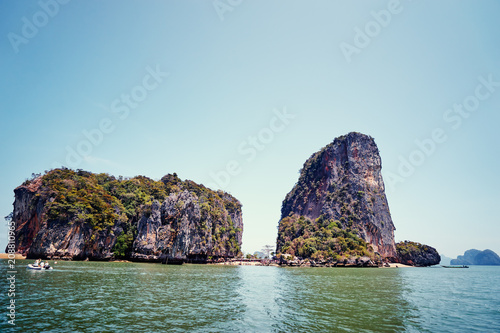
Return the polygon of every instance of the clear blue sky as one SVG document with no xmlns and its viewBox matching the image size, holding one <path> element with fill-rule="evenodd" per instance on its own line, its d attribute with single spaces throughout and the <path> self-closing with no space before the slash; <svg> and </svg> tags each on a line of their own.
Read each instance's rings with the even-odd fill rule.
<svg viewBox="0 0 500 333">
<path fill-rule="evenodd" d="M 252 252 L 275 242 L 282 200 L 297 180 L 299 169 L 309 156 L 339 136 L 355 130 L 373 136 L 380 149 L 389 202 L 398 240 L 414 240 L 436 247 L 441 254 L 455 257 L 470 248 L 491 249 L 500 254 L 500 222 L 498 217 L 500 153 L 498 124 L 500 119 L 500 10 L 498 1 L 367 1 L 218 1 L 189 1 L 73 1 L 55 6 L 53 0 L 42 0 L 43 6 L 36 1 L 0 1 L 0 79 L 1 144 L 0 212 L 4 217 L 12 211 L 13 189 L 33 174 L 61 165 L 124 176 L 145 175 L 155 179 L 176 171 L 180 177 L 229 191 L 243 203 L 244 230 L 243 251 Z M 212 175 L 228 168 L 234 174 L 217 182 Z M 435 129 L 441 129 L 434 141 L 435 149 L 428 141 Z M 285 120 L 276 119 L 276 112 L 289 114 Z M 1 236 L 0 248 L 5 249 L 6 237 Z M 428 144 L 419 149 L 416 139 Z M 4 236 L 7 229 L 2 222 L 0 232 Z M 413 163 L 411 171 L 403 160 Z M 93 143 L 84 135 L 91 132 Z M 74 150 L 79 158 L 67 152 Z"/>
</svg>

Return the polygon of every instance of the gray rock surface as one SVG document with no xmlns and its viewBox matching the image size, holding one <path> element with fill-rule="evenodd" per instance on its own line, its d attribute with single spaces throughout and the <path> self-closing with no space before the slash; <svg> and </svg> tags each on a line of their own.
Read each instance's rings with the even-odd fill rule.
<svg viewBox="0 0 500 333">
<path fill-rule="evenodd" d="M 381 160 L 377 146 L 372 137 L 357 132 L 352 132 L 336 139 L 330 144 L 311 156 L 305 163 L 300 173 L 299 179 L 295 186 L 287 195 L 282 205 L 281 219 L 292 215 L 305 216 L 313 221 L 321 215 L 341 222 L 343 229 L 349 228 L 356 231 L 358 235 L 372 246 L 373 250 L 385 258 L 396 258 L 396 251 L 394 237 L 394 227 L 385 193 L 385 188 L 381 173 Z M 286 240 L 281 237 L 279 231 L 277 243 L 277 252 L 281 249 Z"/>
<path fill-rule="evenodd" d="M 235 242 L 241 245 L 241 232 L 237 232 L 233 235 L 224 231 L 230 229 L 243 230 L 241 214 L 241 209 L 230 213 L 225 209 L 223 200 L 215 200 L 214 204 L 222 213 L 219 219 L 214 219 L 212 215 L 203 213 L 200 207 L 200 199 L 193 193 L 185 190 L 181 192 L 169 195 L 161 205 L 158 201 L 154 202 L 149 216 L 143 215 L 138 222 L 138 233 L 133 246 L 132 259 L 148 261 L 182 260 L 192 262 L 206 262 L 209 256 L 214 257 L 233 257 L 239 255 L 228 244 Z"/>
</svg>

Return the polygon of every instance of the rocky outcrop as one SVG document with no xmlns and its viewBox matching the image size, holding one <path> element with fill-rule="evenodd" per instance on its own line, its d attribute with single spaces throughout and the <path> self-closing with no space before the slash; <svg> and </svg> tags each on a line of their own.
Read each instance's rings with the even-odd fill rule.
<svg viewBox="0 0 500 333">
<path fill-rule="evenodd" d="M 12 220 L 16 222 L 16 248 L 19 253 L 25 255 L 30 248 L 43 223 L 44 205 L 44 201 L 40 200 L 37 200 L 36 194 L 42 183 L 41 178 L 39 178 L 27 185 L 18 187 L 14 191 L 15 199 Z"/>
<path fill-rule="evenodd" d="M 69 223 L 62 223 L 59 221 L 50 220 L 43 223 L 41 228 L 33 240 L 33 242 L 26 254 L 28 259 L 42 258 L 80 260 L 110 260 L 114 258 L 113 247 L 116 242 L 117 237 L 124 231 L 119 223 L 104 230 L 95 230 L 89 225 L 80 221 L 73 221 Z"/>
<path fill-rule="evenodd" d="M 408 241 L 404 241 L 396 244 L 397 252 L 398 256 L 396 262 L 398 262 L 407 265 L 421 267 L 425 267 L 440 264 L 441 258 L 437 250 L 430 246 L 414 242 Z"/>
<path fill-rule="evenodd" d="M 138 223 L 138 233 L 133 245 L 133 251 L 131 258 L 136 260 L 157 261 L 165 262 L 169 260 L 195 262 L 205 262 L 209 259 L 237 256 L 241 239 L 241 232 L 236 232 L 243 229 L 240 209 L 230 212 L 225 207 L 223 199 L 216 199 L 211 207 L 207 208 L 206 202 L 197 197 L 194 193 L 185 190 L 178 193 L 174 193 L 167 197 L 163 203 L 156 201 L 152 204 L 151 212 L 141 217 Z M 223 215 L 219 216 L 211 215 L 209 210 L 218 210 Z M 240 204 L 234 201 L 235 206 Z"/>
<path fill-rule="evenodd" d="M 341 260 L 324 259 L 316 260 L 307 258 L 305 259 L 299 259 L 298 257 L 294 257 L 290 255 L 281 255 L 278 261 L 280 266 L 301 267 L 381 267 L 383 264 L 380 258 L 372 258 L 367 256 L 355 257 L 348 258 Z"/>
<path fill-rule="evenodd" d="M 240 253 L 243 227 L 240 202 L 223 191 L 216 192 L 191 181 L 182 181 L 175 174 L 164 176 L 160 182 L 141 176 L 130 179 L 115 178 L 106 174 L 94 174 L 80 170 L 56 169 L 29 181 L 15 189 L 14 209 L 12 218 L 16 225 L 16 251 L 30 258 L 40 258 L 86 260 L 109 260 L 119 258 L 144 261 L 181 262 L 204 262 L 222 260 L 236 256 Z"/>
<path fill-rule="evenodd" d="M 458 256 L 457 259 L 452 259 L 450 263 L 452 265 L 500 265 L 500 257 L 493 251 L 488 249 L 483 251 L 473 249 L 465 251 L 464 256 Z"/>
<path fill-rule="evenodd" d="M 390 260 L 396 257 L 394 234 L 395 227 L 392 221 L 386 197 L 384 184 L 381 173 L 381 160 L 377 146 L 370 136 L 353 132 L 335 139 L 335 140 L 308 159 L 300 172 L 299 180 L 283 202 L 277 242 L 277 253 L 294 253 L 308 244 L 304 236 L 304 230 L 299 224 L 307 224 L 310 220 L 313 226 L 309 229 L 316 230 L 323 239 L 320 245 L 329 244 L 323 252 L 346 254 L 347 250 L 363 246 L 357 237 L 366 242 L 369 253 L 379 253 L 382 257 Z M 331 230 L 331 237 L 327 238 L 322 237 L 327 230 Z M 306 237 L 318 239 L 317 234 Z M 290 222 L 296 220 L 298 224 Z M 323 227 L 317 223 L 324 223 Z M 342 229 L 343 233 L 336 229 Z"/>
</svg>

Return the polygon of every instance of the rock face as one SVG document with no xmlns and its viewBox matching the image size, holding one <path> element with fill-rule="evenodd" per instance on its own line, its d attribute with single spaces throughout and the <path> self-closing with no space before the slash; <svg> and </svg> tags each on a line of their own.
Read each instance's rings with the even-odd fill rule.
<svg viewBox="0 0 500 333">
<path fill-rule="evenodd" d="M 311 156 L 305 163 L 300 173 L 299 180 L 283 201 L 277 243 L 277 253 L 286 253 L 295 240 L 303 236 L 300 232 L 290 235 L 285 229 L 291 230 L 287 225 L 290 219 L 298 220 L 302 217 L 316 223 L 317 218 L 334 220 L 339 228 L 357 236 L 366 242 L 373 252 L 377 252 L 384 258 L 397 258 L 394 237 L 395 226 L 392 221 L 386 197 L 384 184 L 381 174 L 381 160 L 378 149 L 373 139 L 369 136 L 353 132 L 337 138 L 330 144 Z M 333 231 L 333 244 L 329 247 L 335 252 L 342 251 L 342 240 L 349 237 Z M 360 242 L 353 238 L 353 243 Z"/>
<path fill-rule="evenodd" d="M 488 249 L 483 251 L 481 251 L 474 249 L 465 251 L 464 256 L 458 256 L 457 259 L 452 259 L 450 263 L 452 265 L 500 265 L 500 257 L 493 251 Z"/>
<path fill-rule="evenodd" d="M 16 251 L 30 258 L 49 258 L 105 260 L 120 258 L 144 261 L 182 262 L 186 261 L 197 262 L 215 261 L 239 255 L 243 228 L 240 201 L 221 191 L 215 192 L 191 181 L 182 181 L 175 175 L 168 175 L 157 181 L 141 176 L 130 179 L 115 178 L 106 174 L 94 174 L 80 170 L 56 169 L 25 183 L 15 189 L 14 209 L 12 218 L 16 225 Z"/>
<path fill-rule="evenodd" d="M 138 223 L 138 233 L 133 245 L 132 259 L 150 261 L 182 260 L 192 262 L 206 262 L 209 256 L 219 258 L 237 256 L 241 242 L 241 233 L 235 230 L 242 230 L 243 226 L 239 204 L 235 199 L 225 194 L 222 200 L 214 200 L 213 207 L 209 207 L 193 193 L 185 190 L 181 192 L 174 193 L 167 197 L 163 203 L 155 201 L 152 206 L 149 216 L 143 214 Z M 216 209 L 221 212 L 223 216 L 215 216 L 209 213 L 211 209 Z M 226 207 L 225 202 L 233 202 L 234 208 Z"/>
<path fill-rule="evenodd" d="M 414 242 L 404 241 L 396 244 L 397 251 L 398 253 L 397 262 L 407 265 L 422 267 L 425 267 L 439 264 L 441 260 L 440 256 L 436 249 L 430 246 Z"/>
</svg>

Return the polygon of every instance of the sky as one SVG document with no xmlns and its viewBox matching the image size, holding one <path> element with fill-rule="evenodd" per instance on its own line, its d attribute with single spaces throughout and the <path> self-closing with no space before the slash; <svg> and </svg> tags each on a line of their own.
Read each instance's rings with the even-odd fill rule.
<svg viewBox="0 0 500 333">
<path fill-rule="evenodd" d="M 494 1 L 304 1 L 277 0 L 155 1 L 41 0 L 43 1 L 0 1 L 0 153 L 3 158 L 0 175 L 0 213 L 6 216 L 12 211 L 13 190 L 33 174 L 61 166 L 127 177 L 144 175 L 157 180 L 169 173 L 231 193 L 243 203 L 243 251 L 253 253 L 267 244 L 275 245 L 282 200 L 298 180 L 299 172 L 306 159 L 339 136 L 355 131 L 372 136 L 379 147 L 388 201 L 396 231 L 396 241 L 411 240 L 434 246 L 441 254 L 453 258 L 471 248 L 492 250 L 500 254 L 500 222 L 498 217 L 500 150 L 498 125 L 500 121 L 500 2 Z M 0 224 L 0 250 L 7 245 L 7 226 Z"/>
</svg>

